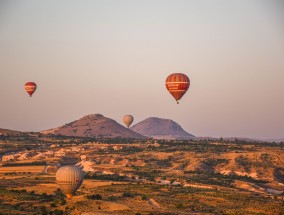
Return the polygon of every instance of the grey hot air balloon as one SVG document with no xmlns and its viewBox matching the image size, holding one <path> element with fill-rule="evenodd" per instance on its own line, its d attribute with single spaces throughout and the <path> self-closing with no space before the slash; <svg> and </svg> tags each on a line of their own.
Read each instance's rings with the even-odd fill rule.
<svg viewBox="0 0 284 215">
<path fill-rule="evenodd" d="M 126 115 L 123 117 L 123 121 L 126 125 L 128 127 L 131 125 L 134 119 L 132 115 Z"/>
<path fill-rule="evenodd" d="M 83 181 L 84 176 L 83 172 L 79 167 L 70 165 L 66 165 L 68 166 L 64 166 L 58 169 L 56 173 L 56 181 L 60 188 L 67 198 L 71 198 L 79 187 L 80 187 Z"/>
</svg>

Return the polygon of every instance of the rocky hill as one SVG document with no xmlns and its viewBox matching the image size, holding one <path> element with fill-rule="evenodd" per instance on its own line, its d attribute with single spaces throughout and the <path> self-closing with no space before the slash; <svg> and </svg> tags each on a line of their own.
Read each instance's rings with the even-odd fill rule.
<svg viewBox="0 0 284 215">
<path fill-rule="evenodd" d="M 115 121 L 100 114 L 91 114 L 83 117 L 78 120 L 72 122 L 64 125 L 57 128 L 47 130 L 40 132 L 43 134 L 59 134 L 65 136 L 89 137 L 102 138 L 122 138 L 141 139 L 145 139 L 144 136 L 129 129 L 121 125 Z"/>
<path fill-rule="evenodd" d="M 187 132 L 177 123 L 172 120 L 168 119 L 164 119 L 155 117 L 150 117 L 138 123 L 132 127 L 131 128 L 132 130 L 145 136 L 150 137 L 157 139 L 181 139 L 179 140 L 188 139 L 193 139 L 194 137 L 193 135 Z"/>
</svg>

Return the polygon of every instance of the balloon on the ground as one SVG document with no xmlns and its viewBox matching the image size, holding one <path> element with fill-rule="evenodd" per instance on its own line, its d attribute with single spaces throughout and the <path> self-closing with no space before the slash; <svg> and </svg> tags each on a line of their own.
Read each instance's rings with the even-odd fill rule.
<svg viewBox="0 0 284 215">
<path fill-rule="evenodd" d="M 37 85 L 33 82 L 28 82 L 25 84 L 25 88 L 26 92 L 30 95 L 30 98 L 35 91 L 36 91 L 37 87 Z"/>
<path fill-rule="evenodd" d="M 179 101 L 187 91 L 190 85 L 190 81 L 188 77 L 184 74 L 180 73 L 173 73 L 167 77 L 165 84 L 167 89 L 177 102 L 178 104 L 179 102 Z"/>
<path fill-rule="evenodd" d="M 123 117 L 123 121 L 128 128 L 132 123 L 134 119 L 132 115 L 126 115 Z"/>
<path fill-rule="evenodd" d="M 60 188 L 62 192 L 67 198 L 71 198 L 79 187 L 80 187 L 83 181 L 84 176 L 83 172 L 79 167 L 70 165 L 66 165 L 68 166 L 64 166 L 58 169 L 56 173 L 56 181 Z"/>
</svg>

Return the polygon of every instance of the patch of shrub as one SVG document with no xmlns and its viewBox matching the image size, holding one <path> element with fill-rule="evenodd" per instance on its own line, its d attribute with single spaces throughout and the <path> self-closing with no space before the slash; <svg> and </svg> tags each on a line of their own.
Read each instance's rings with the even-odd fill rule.
<svg viewBox="0 0 284 215">
<path fill-rule="evenodd" d="M 114 201 L 115 199 L 115 197 L 111 195 L 110 197 L 109 195 L 107 199 L 111 201 Z"/>
<path fill-rule="evenodd" d="M 63 215 L 64 214 L 62 210 L 61 210 L 55 209 L 57 210 L 54 210 L 52 214 L 57 215 Z"/>
<path fill-rule="evenodd" d="M 142 200 L 147 200 L 147 196 L 145 195 L 143 195 L 142 198 Z"/>
<path fill-rule="evenodd" d="M 94 194 L 92 195 L 88 195 L 87 198 L 90 199 L 97 200 L 101 200 L 102 198 L 103 197 L 99 194 Z"/>
<path fill-rule="evenodd" d="M 184 207 L 185 206 L 181 203 L 178 203 L 178 205 L 177 203 L 175 207 L 178 209 L 183 209 Z"/>
<path fill-rule="evenodd" d="M 125 192 L 121 195 L 124 197 L 133 197 L 134 195 L 128 192 Z"/>
</svg>

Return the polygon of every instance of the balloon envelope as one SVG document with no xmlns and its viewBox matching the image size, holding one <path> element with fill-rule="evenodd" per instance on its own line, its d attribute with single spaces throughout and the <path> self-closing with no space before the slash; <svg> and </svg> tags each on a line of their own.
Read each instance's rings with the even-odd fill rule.
<svg viewBox="0 0 284 215">
<path fill-rule="evenodd" d="M 58 169 L 56 173 L 56 181 L 60 188 L 63 194 L 65 194 L 67 198 L 71 198 L 79 187 L 80 187 L 83 181 L 84 176 L 83 172 L 79 167 L 70 165 L 66 165 L 68 166 L 64 166 Z"/>
<path fill-rule="evenodd" d="M 37 85 L 33 82 L 27 82 L 25 85 L 25 89 L 26 91 L 30 96 L 31 97 L 33 93 L 34 93 L 37 88 Z"/>
<path fill-rule="evenodd" d="M 190 85 L 190 81 L 188 77 L 184 74 L 180 73 L 173 73 L 167 77 L 165 84 L 167 89 L 177 102 L 178 104 L 178 102 L 187 91 Z"/>
<path fill-rule="evenodd" d="M 134 119 L 132 115 L 126 115 L 123 117 L 123 121 L 128 128 L 132 123 Z"/>
</svg>

